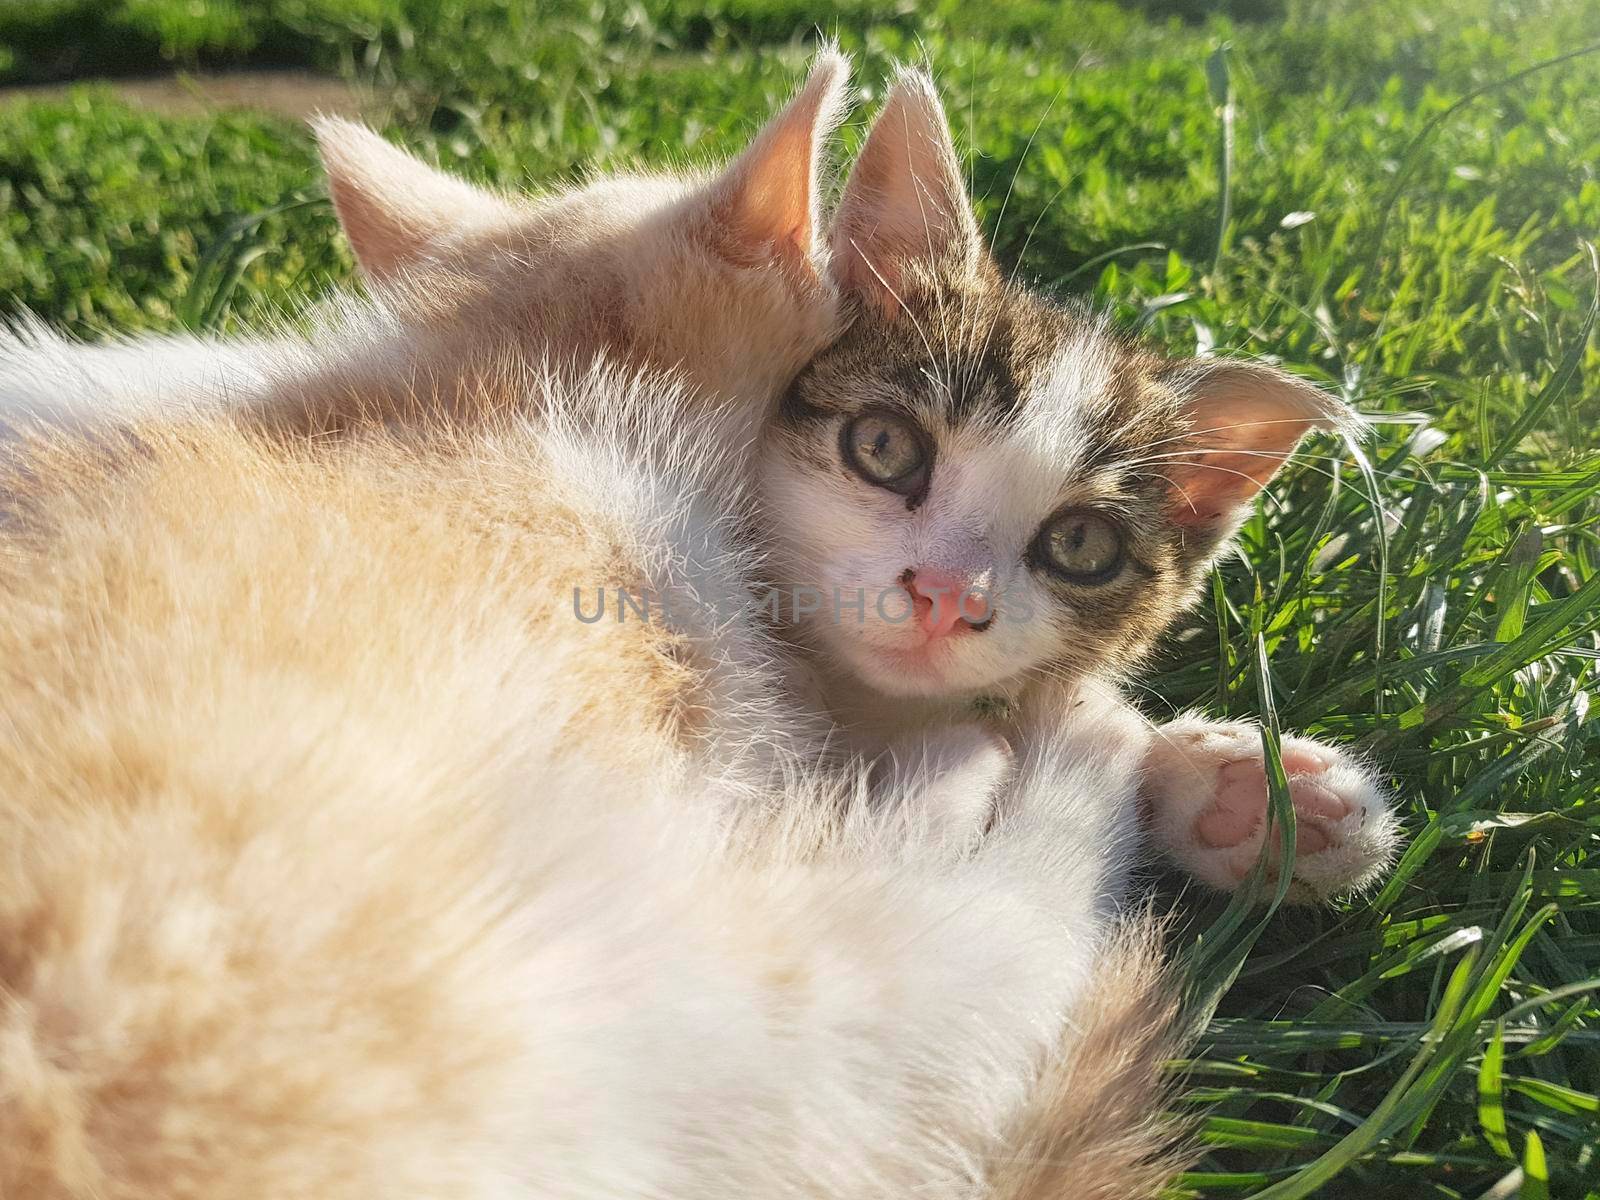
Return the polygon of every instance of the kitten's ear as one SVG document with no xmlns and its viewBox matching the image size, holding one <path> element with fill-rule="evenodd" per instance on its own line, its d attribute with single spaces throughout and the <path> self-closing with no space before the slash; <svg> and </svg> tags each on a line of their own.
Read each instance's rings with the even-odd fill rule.
<svg viewBox="0 0 1600 1200">
<path fill-rule="evenodd" d="M 712 183 L 708 195 L 711 235 L 720 253 L 740 265 L 758 265 L 772 260 L 810 280 L 816 279 L 819 175 L 822 146 L 842 118 L 849 67 L 847 58 L 830 47 L 818 53 L 804 84 L 786 106 L 768 122 L 748 148 Z"/>
<path fill-rule="evenodd" d="M 904 70 L 893 85 L 850 174 L 832 225 L 830 271 L 837 287 L 877 306 L 887 317 L 897 315 L 907 294 L 921 287 L 966 284 L 993 270 L 972 209 L 946 118 L 930 76 L 920 69 Z"/>
<path fill-rule="evenodd" d="M 336 213 L 364 274 L 379 282 L 416 265 L 441 235 L 511 219 L 517 211 L 508 201 L 435 169 L 399 149 L 362 124 L 322 116 L 313 125 Z"/>
<path fill-rule="evenodd" d="M 1252 500 L 1284 464 L 1304 436 L 1315 429 L 1338 429 L 1354 434 L 1362 428 L 1359 418 L 1341 401 L 1289 373 L 1261 363 L 1199 359 L 1176 364 L 1162 379 L 1180 395 L 1188 436 L 1173 444 L 1174 452 L 1165 471 L 1171 486 L 1170 518 L 1203 538 L 1222 539 L 1233 532 Z"/>
</svg>

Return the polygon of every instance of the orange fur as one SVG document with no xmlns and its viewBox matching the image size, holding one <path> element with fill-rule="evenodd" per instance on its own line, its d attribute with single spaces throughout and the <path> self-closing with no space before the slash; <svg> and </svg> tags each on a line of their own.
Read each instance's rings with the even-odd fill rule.
<svg viewBox="0 0 1600 1200">
<path fill-rule="evenodd" d="M 400 319 L 400 333 L 372 352 L 334 361 L 319 375 L 280 380 L 264 403 L 270 418 L 294 431 L 318 431 L 434 410 L 469 416 L 508 361 L 542 361 L 583 372 L 598 354 L 637 366 L 672 367 L 692 385 L 691 399 L 702 408 L 731 403 L 750 409 L 743 433 L 748 438 L 784 386 L 838 332 L 839 300 L 818 274 L 817 200 L 825 139 L 840 118 L 847 63 L 834 52 L 823 52 L 793 100 L 770 121 L 745 152 L 714 177 L 620 176 L 543 198 L 511 198 L 480 190 L 419 163 L 360 126 L 331 118 L 318 124 L 319 140 L 341 220 L 381 302 Z"/>
<path fill-rule="evenodd" d="M 493 870 L 508 828 L 491 801 L 511 787 L 521 723 L 555 659 L 574 688 L 597 691 L 622 679 L 649 695 L 656 651 L 644 626 L 554 644 L 552 583 L 599 569 L 606 531 L 584 528 L 552 497 L 538 507 L 537 466 L 499 458 L 500 488 L 474 488 L 469 463 L 424 464 L 392 448 L 369 447 L 330 470 L 326 451 L 286 458 L 243 436 L 197 431 L 149 437 L 136 460 L 96 479 L 97 467 L 62 455 L 9 484 L 26 489 L 28 539 L 6 545 L 0 642 L 8 705 L 0 762 L 0 1123 L 0 1194 L 28 1200 L 490 1194 L 513 1114 L 502 1102 L 537 1075 L 538 1047 L 522 1036 L 508 882 Z M 608 748 L 619 774 L 661 750 L 646 729 Z"/>
</svg>

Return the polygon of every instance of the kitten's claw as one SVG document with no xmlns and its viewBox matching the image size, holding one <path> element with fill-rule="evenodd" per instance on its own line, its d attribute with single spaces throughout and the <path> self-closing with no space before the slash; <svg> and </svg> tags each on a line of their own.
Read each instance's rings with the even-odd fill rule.
<svg viewBox="0 0 1600 1200">
<path fill-rule="evenodd" d="M 1187 716 L 1164 726 L 1148 752 L 1143 792 L 1151 835 L 1160 849 L 1198 880 L 1223 890 L 1233 890 L 1253 870 L 1267 830 L 1268 786 L 1259 728 L 1247 723 L 1219 723 Z M 1296 816 L 1296 850 L 1289 896 L 1304 901 L 1320 900 L 1368 886 L 1380 875 L 1393 856 L 1399 831 L 1389 796 L 1367 768 L 1345 752 L 1309 739 L 1285 736 L 1281 743 L 1281 755 Z M 1267 852 L 1273 865 L 1281 855 L 1275 839 Z"/>
</svg>

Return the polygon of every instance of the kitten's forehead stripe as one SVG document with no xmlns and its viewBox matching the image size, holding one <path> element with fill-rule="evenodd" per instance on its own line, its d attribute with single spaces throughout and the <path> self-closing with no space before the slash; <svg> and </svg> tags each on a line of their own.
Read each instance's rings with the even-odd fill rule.
<svg viewBox="0 0 1600 1200">
<path fill-rule="evenodd" d="M 815 402 L 817 396 L 825 393 L 817 378 L 817 362 L 805 367 L 780 400 L 778 417 L 781 423 L 791 426 L 809 425 L 828 420 L 833 416 L 833 410 L 829 407 Z"/>
<path fill-rule="evenodd" d="M 930 304 L 891 323 L 862 317 L 802 375 L 782 408 L 782 420 L 791 425 L 816 422 L 878 404 L 905 408 L 915 417 L 953 428 L 971 424 L 999 427 L 1018 424 L 1038 453 L 1068 472 L 1114 467 L 1119 461 L 1130 461 L 1164 436 L 1173 415 L 1154 399 L 1148 377 L 1154 360 L 1113 333 L 1107 320 L 1077 307 L 1051 304 L 1019 288 L 996 286 L 981 293 Z"/>
</svg>

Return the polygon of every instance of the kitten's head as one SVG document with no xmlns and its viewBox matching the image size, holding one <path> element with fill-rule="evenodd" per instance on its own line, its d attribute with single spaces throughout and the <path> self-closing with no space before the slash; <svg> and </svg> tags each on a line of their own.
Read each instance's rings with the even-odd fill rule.
<svg viewBox="0 0 1600 1200">
<path fill-rule="evenodd" d="M 836 51 L 824 49 L 793 99 L 725 170 L 709 176 L 617 176 L 537 197 L 509 197 L 479 188 L 427 166 L 358 124 L 324 118 L 316 128 L 333 202 L 363 273 L 380 299 L 428 324 L 448 323 L 455 344 L 474 337 L 508 343 L 521 357 L 588 360 L 601 351 L 641 366 L 678 368 L 707 395 L 756 405 L 758 418 L 800 367 L 838 332 L 838 295 L 820 274 L 819 167 L 824 143 L 842 115 L 849 63 Z"/>
<path fill-rule="evenodd" d="M 850 177 L 832 227 L 830 274 L 857 312 L 845 334 L 806 366 L 789 390 L 763 447 L 761 478 L 782 602 L 794 599 L 819 647 L 874 689 L 893 695 L 954 695 L 1013 688 L 1042 674 L 1068 678 L 1130 666 L 1186 604 L 1258 493 L 1308 431 L 1349 420 L 1341 404 L 1291 375 L 1255 363 L 1164 358 L 1118 335 L 1086 311 L 1049 302 L 1005 281 L 988 254 L 969 204 L 942 110 L 927 76 L 912 71 L 893 88 Z"/>
</svg>

